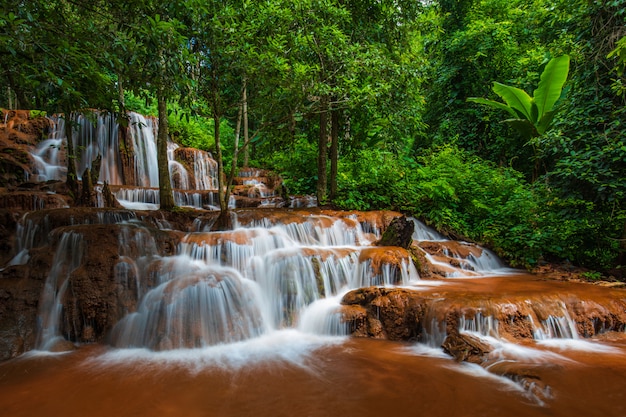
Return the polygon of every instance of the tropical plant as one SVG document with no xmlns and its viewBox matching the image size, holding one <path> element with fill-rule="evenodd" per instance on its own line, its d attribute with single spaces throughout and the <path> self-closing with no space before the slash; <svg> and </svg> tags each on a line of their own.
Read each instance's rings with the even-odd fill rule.
<svg viewBox="0 0 626 417">
<path fill-rule="evenodd" d="M 570 59 L 568 55 L 563 55 L 549 61 L 542 74 L 538 86 L 530 97 L 524 90 L 494 81 L 493 91 L 503 99 L 505 103 L 483 98 L 470 97 L 467 101 L 490 106 L 508 112 L 513 118 L 504 120 L 520 133 L 528 141 L 535 137 L 543 135 L 551 126 L 555 115 L 560 109 L 557 105 L 565 92 L 563 88 L 568 76 Z"/>
</svg>

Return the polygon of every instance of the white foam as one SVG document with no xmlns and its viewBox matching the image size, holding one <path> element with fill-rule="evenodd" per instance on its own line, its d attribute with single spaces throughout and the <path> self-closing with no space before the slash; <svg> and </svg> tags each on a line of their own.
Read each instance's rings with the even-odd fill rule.
<svg viewBox="0 0 626 417">
<path fill-rule="evenodd" d="M 442 349 L 438 347 L 432 347 L 425 344 L 419 343 L 409 347 L 404 347 L 400 349 L 401 352 L 418 356 L 431 357 L 433 358 L 444 359 L 452 361 L 453 359 L 449 354 L 444 353 Z"/>
<path fill-rule="evenodd" d="M 122 207 L 132 210 L 158 210 L 160 206 L 159 204 L 146 203 L 138 202 L 133 202 L 126 200 L 118 200 L 118 201 Z"/>
<path fill-rule="evenodd" d="M 86 360 L 91 365 L 106 367 L 119 364 L 131 364 L 139 366 L 181 366 L 193 373 L 208 368 L 238 369 L 246 366 L 271 361 L 280 361 L 306 368 L 309 356 L 316 350 L 323 347 L 342 344 L 346 337 L 323 336 L 307 333 L 292 329 L 286 329 L 268 333 L 256 338 L 230 344 L 222 344 L 196 349 L 180 349 L 164 351 L 153 351 L 146 349 L 119 349 L 111 350 L 99 356 Z"/>
<path fill-rule="evenodd" d="M 601 344 L 601 343 L 579 339 L 546 339 L 544 340 L 537 341 L 537 344 L 543 347 L 557 349 L 563 351 L 569 351 L 567 350 L 589 352 L 605 354 L 624 354 L 625 352 L 618 348 L 611 346 Z"/>
</svg>

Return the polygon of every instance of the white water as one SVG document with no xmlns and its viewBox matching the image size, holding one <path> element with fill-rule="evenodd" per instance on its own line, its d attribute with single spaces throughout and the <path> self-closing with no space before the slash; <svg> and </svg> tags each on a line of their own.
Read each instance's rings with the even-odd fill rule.
<svg viewBox="0 0 626 417">
<path fill-rule="evenodd" d="M 124 185 L 159 188 L 156 140 L 157 126 L 154 120 L 133 112 L 129 113 L 129 149 L 124 149 L 119 140 L 119 125 L 115 114 L 100 112 L 87 114 L 72 114 L 73 138 L 77 174 L 79 179 L 86 168 L 100 155 L 101 165 L 98 181 L 114 185 Z M 64 149 L 66 140 L 65 129 L 66 120 L 62 117 L 52 117 L 53 127 L 48 139 L 41 141 L 32 153 L 34 164 L 32 181 L 64 180 L 67 172 Z M 168 142 L 168 158 L 172 187 L 181 190 L 217 190 L 217 164 L 208 153 L 194 149 L 193 174 L 190 174 L 185 165 L 176 159 L 176 149 L 178 145 Z M 134 181 L 124 177 L 122 159 L 124 155 L 128 155 L 134 175 Z M 149 201 L 131 201 L 135 203 L 155 204 Z M 195 187 L 191 187 L 191 175 L 195 177 Z"/>
<path fill-rule="evenodd" d="M 326 216 L 310 216 L 301 221 L 257 227 L 241 228 L 228 232 L 189 232 L 182 240 L 175 256 L 159 256 L 153 230 L 127 216 L 119 216 L 122 227 L 119 239 L 119 259 L 113 268 L 114 278 L 121 287 L 130 289 L 136 299 L 137 309 L 129 311 L 125 318 L 118 322 L 110 336 L 111 345 L 121 348 L 146 348 L 159 351 L 186 348 L 204 349 L 208 346 L 237 343 L 289 329 L 321 336 L 343 336 L 348 330 L 339 311 L 341 296 L 351 289 L 371 285 L 407 285 L 420 280 L 407 254 L 399 264 L 384 264 L 373 268 L 370 258 L 360 259 L 365 251 L 379 250 L 358 244 L 367 241 L 359 227 L 348 227 L 352 220 L 330 218 Z M 40 314 L 42 325 L 37 345 L 39 349 L 51 349 L 64 332 L 63 303 L 71 272 L 82 263 L 82 237 L 78 231 L 64 233 L 59 240 L 51 271 L 48 277 Z M 117 217 L 104 215 L 90 221 L 113 222 Z"/>
<path fill-rule="evenodd" d="M 407 218 L 414 223 L 414 231 L 412 237 L 414 241 L 445 241 L 448 239 L 439 233 L 434 229 L 425 225 L 424 223 L 412 217 Z"/>
<path fill-rule="evenodd" d="M 425 256 L 432 265 L 436 266 L 441 273 L 446 277 L 451 278 L 471 278 L 483 276 L 489 276 L 516 273 L 517 271 L 508 267 L 492 252 L 485 248 L 481 248 L 473 244 L 462 242 L 458 242 L 458 244 L 469 248 L 469 256 L 463 256 L 455 251 L 447 248 L 446 243 L 448 242 L 457 243 L 450 240 L 435 230 L 427 226 L 422 222 L 414 218 L 409 218 L 414 224 L 414 232 L 412 236 L 414 242 L 435 242 L 442 247 L 442 256 L 434 256 L 424 251 Z M 476 251 L 479 255 L 475 255 Z"/>
<path fill-rule="evenodd" d="M 82 241 L 82 235 L 71 232 L 64 232 L 59 240 L 53 260 L 52 267 L 46 280 L 44 289 L 40 303 L 39 319 L 40 323 L 36 345 L 37 349 L 44 350 L 50 350 L 58 340 L 63 340 L 61 332 L 61 325 L 64 296 L 68 286 L 71 273 L 80 266 L 82 259 L 83 246 Z"/>
</svg>

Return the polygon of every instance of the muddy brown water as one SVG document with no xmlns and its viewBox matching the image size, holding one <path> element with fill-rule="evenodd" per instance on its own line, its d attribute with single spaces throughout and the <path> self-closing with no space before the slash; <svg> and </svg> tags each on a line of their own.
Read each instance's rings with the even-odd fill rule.
<svg viewBox="0 0 626 417">
<path fill-rule="evenodd" d="M 626 333 L 609 332 L 591 340 L 583 341 L 583 349 L 569 343 L 542 346 L 529 341 L 514 366 L 526 368 L 547 387 L 546 396 L 538 399 L 509 379 L 498 377 L 477 366 L 456 363 L 441 352 L 418 348 L 416 344 L 352 338 L 336 338 L 304 348 L 296 346 L 303 337 L 296 334 L 270 346 L 222 347 L 218 355 L 211 351 L 189 350 L 180 359 L 167 353 L 152 354 L 145 351 L 117 350 L 101 345 L 86 345 L 73 352 L 58 354 L 31 354 L 0 364 L 0 416 L 137 416 L 273 416 L 453 416 L 566 417 L 579 416 L 618 417 L 626 415 Z M 497 291 L 498 297 L 527 297 L 531 301 L 533 294 L 549 292 L 585 293 L 587 297 L 620 297 L 623 290 L 609 290 L 582 284 L 547 282 L 535 277 L 501 277 L 475 280 L 455 280 L 427 291 L 439 291 L 451 297 L 486 298 Z M 264 350 L 260 356 L 241 354 L 254 349 Z M 297 351 L 294 355 L 280 353 L 291 345 Z"/>
</svg>

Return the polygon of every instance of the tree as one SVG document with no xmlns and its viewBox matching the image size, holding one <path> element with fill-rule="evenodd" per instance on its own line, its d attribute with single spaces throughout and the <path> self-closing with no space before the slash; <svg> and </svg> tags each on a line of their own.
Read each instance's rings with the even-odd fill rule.
<svg viewBox="0 0 626 417">
<path fill-rule="evenodd" d="M 244 13 L 248 11 L 250 20 L 254 19 L 253 5 L 243 1 L 209 2 L 193 1 L 192 28 L 192 37 L 193 51 L 198 61 L 194 74 L 197 87 L 195 92 L 206 104 L 206 109 L 198 106 L 195 110 L 202 116 L 213 120 L 213 134 L 215 143 L 214 154 L 218 164 L 218 194 L 220 213 L 216 228 L 226 229 L 231 227 L 228 206 L 230 183 L 226 178 L 222 148 L 221 125 L 222 118 L 234 109 L 238 109 L 244 89 L 246 56 L 243 52 L 249 33 L 244 25 L 243 19 Z"/>
<path fill-rule="evenodd" d="M 108 0 L 108 6 L 120 20 L 114 29 L 117 36 L 116 43 L 118 56 L 113 71 L 117 74 L 119 89 L 124 78 L 128 81 L 128 87 L 138 92 L 146 90 L 152 92 L 157 99 L 158 119 L 157 153 L 159 178 L 160 209 L 170 210 L 175 207 L 171 186 L 167 154 L 167 146 L 169 134 L 168 117 L 168 101 L 175 99 L 188 90 L 190 82 L 190 58 L 186 35 L 187 29 L 184 20 L 188 15 L 187 5 L 184 1 L 171 3 L 151 2 L 120 2 L 116 0 Z M 133 48 L 124 47 L 123 42 L 128 42 Z"/>
<path fill-rule="evenodd" d="M 104 58 L 98 45 L 106 43 L 97 20 L 84 8 L 70 1 L 57 0 L 48 2 L 31 1 L 25 4 L 19 0 L 8 5 L 0 22 L 0 26 L 15 33 L 2 33 L 1 41 L 8 52 L 2 59 L 11 59 L 11 65 L 3 65 L 3 76 L 8 82 L 10 89 L 15 92 L 18 106 L 31 106 L 52 113 L 63 113 L 65 120 L 67 167 L 67 183 L 74 197 L 78 197 L 78 188 L 73 139 L 72 112 L 89 108 L 108 109 L 112 107 L 111 89 L 113 81 L 103 64 Z"/>
</svg>

